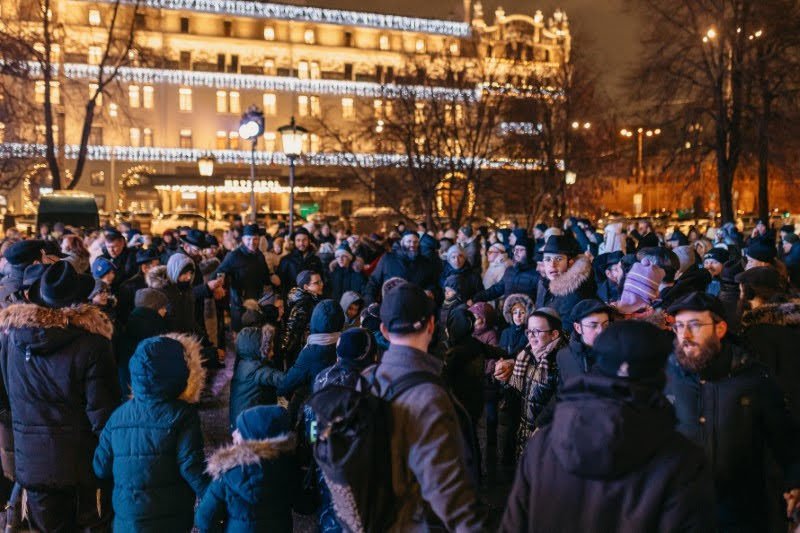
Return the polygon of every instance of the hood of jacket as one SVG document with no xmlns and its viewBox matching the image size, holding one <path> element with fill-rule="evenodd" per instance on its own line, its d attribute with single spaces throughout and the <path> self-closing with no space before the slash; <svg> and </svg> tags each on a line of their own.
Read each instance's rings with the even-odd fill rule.
<svg viewBox="0 0 800 533">
<path fill-rule="evenodd" d="M 552 294 L 556 296 L 566 296 L 578 290 L 592 275 L 592 268 L 591 263 L 586 257 L 582 256 L 575 260 L 573 264 L 564 274 L 549 282 L 549 289 Z"/>
<path fill-rule="evenodd" d="M 166 266 L 168 279 L 173 283 L 178 283 L 178 279 L 181 273 L 186 267 L 190 265 L 194 268 L 194 261 L 187 255 L 178 253 L 171 256 Z"/>
<path fill-rule="evenodd" d="M 503 316 L 509 325 L 514 325 L 512 314 L 512 309 L 516 304 L 521 304 L 525 307 L 527 316 L 529 316 L 534 311 L 535 307 L 532 299 L 528 295 L 518 293 L 510 295 L 507 297 L 503 305 Z"/>
<path fill-rule="evenodd" d="M 190 403 L 198 403 L 205 380 L 206 371 L 203 367 L 200 353 L 201 347 L 199 341 L 193 336 L 175 333 L 143 340 L 137 347 L 129 364 L 133 397 L 145 399 L 168 400 L 178 399 Z M 175 342 L 163 342 L 164 338 Z"/>
<path fill-rule="evenodd" d="M 167 267 L 162 265 L 150 269 L 145 276 L 145 282 L 148 288 L 161 290 L 167 287 L 170 283 L 170 281 L 167 272 Z"/>
<path fill-rule="evenodd" d="M 743 314 L 741 322 L 743 327 L 747 327 L 759 325 L 800 326 L 800 300 L 794 300 L 785 303 L 767 304 L 763 305 L 755 309 L 747 311 Z"/>
<path fill-rule="evenodd" d="M 347 291 L 342 294 L 339 302 L 341 309 L 345 314 L 350 305 L 359 301 L 363 302 L 363 299 L 360 294 L 354 291 Z"/>
<path fill-rule="evenodd" d="M 339 304 L 330 299 L 327 299 L 320 302 L 315 306 L 310 319 L 310 334 L 325 333 L 332 333 L 341 331 L 344 325 L 344 314 Z"/>
<path fill-rule="evenodd" d="M 17 330 L 17 340 L 22 343 L 33 353 L 43 355 L 55 352 L 73 341 L 83 333 L 96 334 L 110 340 L 113 333 L 113 325 L 109 318 L 98 307 L 87 304 L 57 309 L 53 309 L 32 304 L 21 303 L 12 305 L 0 311 L 0 330 L 6 332 L 12 328 Z"/>
<path fill-rule="evenodd" d="M 474 331 L 474 335 L 480 335 L 485 332 L 494 328 L 496 316 L 496 314 L 493 306 L 486 302 L 478 302 L 469 307 L 469 309 L 475 317 L 483 320 L 484 324 L 480 328 L 476 327 Z"/>
<path fill-rule="evenodd" d="M 438 253 L 439 243 L 436 239 L 427 233 L 423 233 L 422 237 L 420 235 L 419 248 L 421 253 L 427 256 Z"/>
<path fill-rule="evenodd" d="M 262 329 L 259 327 L 245 327 L 240 330 L 236 337 L 236 341 L 235 345 L 236 351 L 236 358 L 244 360 L 258 360 L 262 359 L 261 349 L 262 343 Z"/>
<path fill-rule="evenodd" d="M 448 345 L 452 347 L 460 343 L 465 339 L 472 337 L 474 326 L 474 315 L 464 306 L 454 308 L 448 315 L 446 326 Z"/>
<path fill-rule="evenodd" d="M 648 461 L 672 433 L 675 420 L 674 413 L 670 404 L 658 389 L 598 375 L 588 374 L 569 381 L 566 386 L 556 407 L 550 436 L 554 454 L 565 470 L 579 477 L 591 479 L 613 479 L 639 468 Z"/>
</svg>

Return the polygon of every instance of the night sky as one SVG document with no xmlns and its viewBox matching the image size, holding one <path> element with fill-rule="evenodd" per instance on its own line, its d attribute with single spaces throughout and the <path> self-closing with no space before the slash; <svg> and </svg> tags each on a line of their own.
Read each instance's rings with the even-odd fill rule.
<svg viewBox="0 0 800 533">
<path fill-rule="evenodd" d="M 533 15 L 537 9 L 541 9 L 547 18 L 558 7 L 566 11 L 574 34 L 578 36 L 578 46 L 582 42 L 591 49 L 591 57 L 604 67 L 600 68 L 607 91 L 613 95 L 622 95 L 624 90 L 622 82 L 627 70 L 635 59 L 638 47 L 637 18 L 623 9 L 624 0 L 483 0 L 486 21 L 494 21 L 494 9 L 500 4 L 508 14 L 519 13 Z M 412 16 L 446 18 L 452 15 L 460 19 L 462 0 L 375 0 L 368 2 L 361 0 L 296 0 L 285 2 L 295 4 L 391 13 Z"/>
</svg>

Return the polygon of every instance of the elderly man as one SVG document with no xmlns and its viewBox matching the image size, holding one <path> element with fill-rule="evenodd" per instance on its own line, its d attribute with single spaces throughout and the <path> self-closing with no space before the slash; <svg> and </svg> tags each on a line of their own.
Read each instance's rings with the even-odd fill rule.
<svg viewBox="0 0 800 533">
<path fill-rule="evenodd" d="M 380 260 L 367 285 L 365 292 L 365 301 L 369 303 L 378 301 L 383 283 L 391 278 L 398 277 L 417 284 L 432 295 L 437 286 L 437 266 L 427 258 L 419 253 L 419 238 L 415 232 L 406 232 L 401 239 L 399 248 L 395 251 L 386 253 Z"/>
</svg>

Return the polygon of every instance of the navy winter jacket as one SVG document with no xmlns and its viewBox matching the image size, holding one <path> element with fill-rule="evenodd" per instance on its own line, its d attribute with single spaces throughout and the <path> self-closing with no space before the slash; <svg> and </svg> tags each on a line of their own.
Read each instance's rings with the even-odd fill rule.
<svg viewBox="0 0 800 533">
<path fill-rule="evenodd" d="M 380 260 L 375 270 L 368 281 L 364 296 L 367 303 L 380 301 L 381 290 L 384 282 L 393 277 L 398 277 L 418 285 L 424 290 L 435 291 L 437 287 L 438 265 L 425 256 L 418 254 L 414 259 L 410 259 L 404 251 L 399 250 L 384 254 Z"/>
</svg>

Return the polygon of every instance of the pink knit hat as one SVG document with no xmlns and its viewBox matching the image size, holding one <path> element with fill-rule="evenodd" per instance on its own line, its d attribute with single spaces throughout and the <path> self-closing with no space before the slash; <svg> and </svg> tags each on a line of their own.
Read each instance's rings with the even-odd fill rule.
<svg viewBox="0 0 800 533">
<path fill-rule="evenodd" d="M 652 305 L 659 295 L 659 286 L 665 276 L 665 270 L 651 263 L 649 259 L 645 258 L 640 262 L 633 265 L 625 278 L 622 296 L 616 304 L 617 310 L 623 314 L 631 314 L 645 307 Z"/>
</svg>

